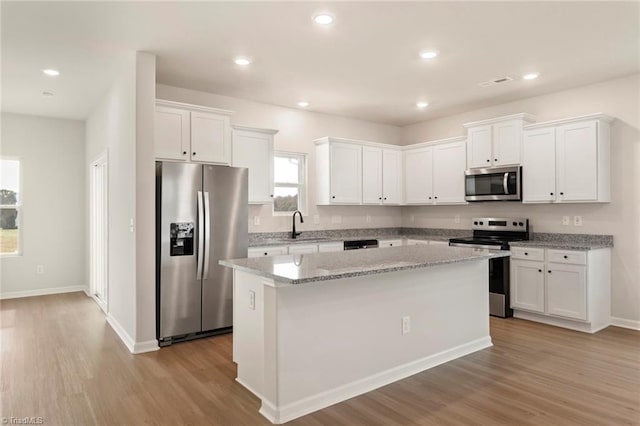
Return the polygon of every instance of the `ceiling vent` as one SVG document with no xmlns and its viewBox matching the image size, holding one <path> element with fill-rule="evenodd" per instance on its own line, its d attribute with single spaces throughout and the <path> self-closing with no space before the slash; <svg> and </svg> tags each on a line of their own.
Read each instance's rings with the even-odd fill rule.
<svg viewBox="0 0 640 426">
<path fill-rule="evenodd" d="M 500 84 L 506 83 L 513 80 L 513 78 L 506 76 L 504 77 L 498 78 L 479 83 L 478 85 L 482 87 L 487 87 L 495 85 Z"/>
</svg>

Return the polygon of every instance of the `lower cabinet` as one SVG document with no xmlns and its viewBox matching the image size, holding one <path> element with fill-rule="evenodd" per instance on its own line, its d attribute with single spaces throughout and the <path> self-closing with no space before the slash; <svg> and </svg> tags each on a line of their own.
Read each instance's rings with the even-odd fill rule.
<svg viewBox="0 0 640 426">
<path fill-rule="evenodd" d="M 512 247 L 510 280 L 511 290 L 511 306 L 515 312 L 514 316 L 587 332 L 595 332 L 610 325 L 610 249 L 601 249 L 586 251 L 565 250 Z"/>
<path fill-rule="evenodd" d="M 295 245 L 290 245 L 289 248 L 289 254 L 308 254 L 317 253 L 318 251 L 318 245 L 316 244 L 297 244 Z"/>
<path fill-rule="evenodd" d="M 392 239 L 388 240 L 379 240 L 378 242 L 378 246 L 379 248 L 392 247 L 398 247 L 403 245 L 403 240 L 401 239 Z"/>
</svg>

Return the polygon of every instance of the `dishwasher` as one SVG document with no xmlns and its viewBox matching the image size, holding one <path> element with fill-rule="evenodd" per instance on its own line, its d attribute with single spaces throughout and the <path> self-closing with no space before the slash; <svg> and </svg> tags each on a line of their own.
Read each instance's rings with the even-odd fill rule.
<svg viewBox="0 0 640 426">
<path fill-rule="evenodd" d="M 374 239 L 368 239 L 366 240 L 358 240 L 344 241 L 344 250 L 356 250 L 361 249 L 378 248 L 378 240 Z"/>
</svg>

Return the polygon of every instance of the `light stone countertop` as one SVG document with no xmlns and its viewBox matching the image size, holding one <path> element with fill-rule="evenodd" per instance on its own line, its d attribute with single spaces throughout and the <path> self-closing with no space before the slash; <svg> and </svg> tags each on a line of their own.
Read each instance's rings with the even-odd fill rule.
<svg viewBox="0 0 640 426">
<path fill-rule="evenodd" d="M 593 242 L 571 241 L 550 241 L 529 240 L 525 241 L 510 242 L 510 247 L 521 247 L 542 248 L 562 250 L 573 250 L 586 251 L 613 247 L 613 243 L 603 242 Z"/>
<path fill-rule="evenodd" d="M 469 248 L 417 245 L 375 249 L 355 250 L 340 252 L 285 255 L 243 259 L 221 260 L 218 264 L 272 279 L 277 282 L 288 284 L 298 284 L 339 279 L 364 275 L 384 273 L 478 260 L 510 256 L 510 251 L 480 251 Z"/>
<path fill-rule="evenodd" d="M 308 244 L 316 244 L 360 240 L 375 239 L 379 241 L 403 239 L 425 240 L 442 241 L 448 241 L 452 238 L 458 237 L 454 235 L 416 235 L 402 234 L 400 235 L 372 235 L 356 236 L 334 237 L 326 237 L 310 238 L 304 237 L 295 239 L 287 238 L 267 238 L 256 241 L 250 241 L 249 248 L 256 247 L 263 247 L 289 245 Z"/>
</svg>

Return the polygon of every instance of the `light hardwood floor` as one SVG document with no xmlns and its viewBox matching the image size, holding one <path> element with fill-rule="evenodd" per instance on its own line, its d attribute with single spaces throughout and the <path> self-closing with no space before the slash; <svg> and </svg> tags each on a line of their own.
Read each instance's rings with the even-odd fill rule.
<svg viewBox="0 0 640 426">
<path fill-rule="evenodd" d="M 156 352 L 134 356 L 130 354 L 109 326 L 97 305 L 82 293 L 67 294 L 0 301 L 1 341 L 0 415 L 7 417 L 42 416 L 47 425 L 129 424 L 254 425 L 270 424 L 258 414 L 259 400 L 234 381 L 236 367 L 231 361 L 231 335 L 226 335 L 175 345 Z M 640 332 L 611 327 L 594 336 L 515 319 L 504 320 L 491 318 L 491 330 L 494 346 L 296 420 L 290 423 L 296 425 L 607 425 L 640 424 Z"/>
</svg>

